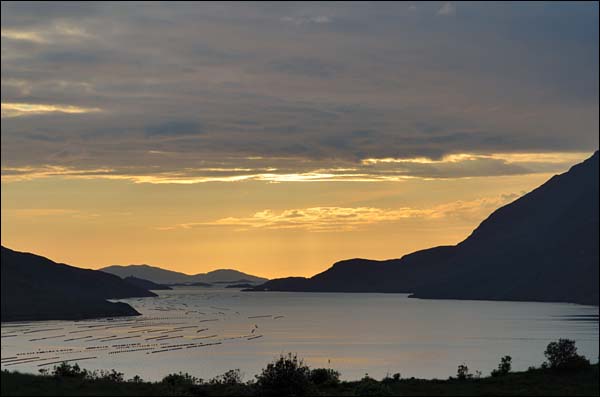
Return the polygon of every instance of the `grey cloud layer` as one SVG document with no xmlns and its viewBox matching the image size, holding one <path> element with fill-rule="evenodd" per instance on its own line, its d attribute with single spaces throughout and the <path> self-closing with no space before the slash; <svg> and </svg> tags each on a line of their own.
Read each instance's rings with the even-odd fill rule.
<svg viewBox="0 0 600 397">
<path fill-rule="evenodd" d="M 596 4 L 491 5 L 454 3 L 396 4 L 375 3 L 301 4 L 248 3 L 238 4 L 188 4 L 18 3 L 2 2 L 2 102 L 73 106 L 102 110 L 94 113 L 73 114 L 54 112 L 2 119 L 2 164 L 4 176 L 16 169 L 56 166 L 81 170 L 108 169 L 115 174 L 166 172 L 184 173 L 197 168 L 276 168 L 290 174 L 337 168 L 359 168 L 361 173 L 370 171 L 360 160 L 367 158 L 427 157 L 437 159 L 453 153 L 592 151 L 598 147 L 598 8 Z M 499 161 L 480 160 L 478 169 L 439 172 L 415 163 L 407 174 L 422 176 L 524 173 L 532 169 Z M 381 172 L 406 173 L 392 162 Z M 248 157 L 262 157 L 260 166 L 246 164 Z"/>
</svg>

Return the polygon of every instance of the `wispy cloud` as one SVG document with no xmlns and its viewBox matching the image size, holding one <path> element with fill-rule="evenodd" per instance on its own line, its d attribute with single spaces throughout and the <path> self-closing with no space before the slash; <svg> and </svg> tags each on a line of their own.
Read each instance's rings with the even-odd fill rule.
<svg viewBox="0 0 600 397">
<path fill-rule="evenodd" d="M 82 168 L 49 165 L 38 167 L 2 167 L 2 182 L 6 183 L 44 178 L 56 177 L 70 179 L 100 179 L 123 180 L 135 183 L 164 184 L 192 184 L 214 182 L 234 182 L 255 181 L 271 183 L 314 182 L 400 182 L 412 179 L 448 179 L 560 172 L 564 171 L 570 166 L 588 157 L 590 153 L 498 153 L 489 155 L 471 154 L 455 154 L 436 159 L 422 157 L 410 158 L 370 158 L 355 162 L 304 161 L 300 166 L 296 158 L 274 158 L 220 159 L 210 166 L 170 169 L 157 166 L 153 167 L 146 166 L 111 168 L 107 167 L 91 168 Z M 168 161 L 171 157 L 179 154 L 157 151 L 149 151 L 147 155 Z"/>
<path fill-rule="evenodd" d="M 3 38 L 17 40 L 29 41 L 42 44 L 47 42 L 46 38 L 39 33 L 34 31 L 28 31 L 8 29 L 1 29 L 1 37 Z"/>
<path fill-rule="evenodd" d="M 1 105 L 1 117 L 4 118 L 19 117 L 52 113 L 76 114 L 100 112 L 101 108 L 89 108 L 71 105 L 49 104 L 19 103 L 3 102 Z"/>
<path fill-rule="evenodd" d="M 218 219 L 213 221 L 184 223 L 170 226 L 158 227 L 157 230 L 168 230 L 189 229 L 203 227 L 230 227 L 237 231 L 249 231 L 259 229 L 294 230 L 303 230 L 315 232 L 355 231 L 375 224 L 392 223 L 412 218 L 428 219 L 432 220 L 452 217 L 466 219 L 480 219 L 498 207 L 518 197 L 516 194 L 466 201 L 456 201 L 438 205 L 428 208 L 421 208 L 407 207 L 392 209 L 369 207 L 315 207 L 277 211 L 267 209 L 246 217 L 230 217 Z"/>
<path fill-rule="evenodd" d="M 1 37 L 9 40 L 26 41 L 36 44 L 50 44 L 66 40 L 81 39 L 87 39 L 91 37 L 84 27 L 64 20 L 58 20 L 42 28 L 33 29 L 13 28 L 4 28 L 0 31 Z"/>
</svg>

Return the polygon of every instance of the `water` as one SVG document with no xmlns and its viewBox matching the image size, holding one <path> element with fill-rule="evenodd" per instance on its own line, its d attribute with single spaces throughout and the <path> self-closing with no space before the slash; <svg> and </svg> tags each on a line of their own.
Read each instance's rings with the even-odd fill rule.
<svg viewBox="0 0 600 397">
<path fill-rule="evenodd" d="M 539 366 L 544 360 L 543 351 L 548 343 L 559 338 L 576 339 L 579 352 L 597 362 L 599 345 L 598 307 L 556 303 L 427 300 L 411 299 L 399 294 L 374 294 L 255 292 L 249 293 L 229 289 L 179 288 L 171 291 L 160 291 L 158 298 L 124 299 L 141 313 L 141 317 L 80 321 L 63 321 L 2 324 L 2 369 L 36 372 L 41 368 L 51 368 L 54 361 L 87 358 L 78 363 L 86 369 L 115 369 L 130 377 L 138 375 L 147 380 L 157 380 L 169 373 L 181 371 L 206 379 L 238 367 L 249 380 L 280 353 L 294 352 L 312 367 L 331 367 L 341 372 L 344 379 L 358 379 L 367 373 L 376 379 L 399 371 L 403 377 L 444 378 L 456 375 L 457 364 L 466 363 L 472 372 L 479 370 L 485 375 L 495 368 L 503 354 L 512 356 L 514 370 L 523 370 L 532 365 Z"/>
</svg>

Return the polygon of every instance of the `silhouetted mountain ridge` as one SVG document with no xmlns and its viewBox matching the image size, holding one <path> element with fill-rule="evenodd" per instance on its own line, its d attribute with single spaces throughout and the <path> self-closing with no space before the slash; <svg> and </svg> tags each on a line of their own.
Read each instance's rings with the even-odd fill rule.
<svg viewBox="0 0 600 397">
<path fill-rule="evenodd" d="M 170 285 L 168 284 L 217 283 L 232 283 L 242 280 L 256 284 L 264 283 L 268 279 L 251 275 L 232 269 L 220 269 L 208 272 L 192 275 L 143 264 L 145 265 L 129 265 L 123 266 L 119 265 L 109 266 L 99 270 L 113 274 L 123 278 L 131 276 L 151 281 L 155 283 Z"/>
<path fill-rule="evenodd" d="M 559 301 L 598 305 L 598 269 L 599 265 L 598 244 L 599 234 L 598 151 L 590 158 L 574 166 L 567 172 L 553 177 L 536 189 L 511 203 L 496 210 L 476 228 L 468 238 L 455 246 L 442 246 L 415 252 L 398 259 L 379 261 L 356 259 L 337 262 L 329 269 L 310 278 L 292 278 L 272 280 L 252 290 L 367 292 L 397 292 L 414 293 L 414 297 L 429 298 L 504 300 Z"/>
<path fill-rule="evenodd" d="M 99 271 L 73 267 L 65 264 L 56 263 L 44 257 L 28 253 L 14 251 L 1 246 L 1 317 L 3 321 L 50 320 L 138 315 L 139 313 L 125 303 L 112 303 L 105 299 L 157 296 L 155 294 L 137 286 L 129 284 L 117 276 Z"/>
</svg>

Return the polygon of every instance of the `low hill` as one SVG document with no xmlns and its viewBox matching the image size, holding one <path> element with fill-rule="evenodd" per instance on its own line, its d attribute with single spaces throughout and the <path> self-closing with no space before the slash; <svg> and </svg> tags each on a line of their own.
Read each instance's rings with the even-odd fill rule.
<svg viewBox="0 0 600 397">
<path fill-rule="evenodd" d="M 130 284 L 116 276 L 99 271 L 78 268 L 64 264 L 56 263 L 44 257 L 29 253 L 17 252 L 2 246 L 0 259 L 1 275 L 1 321 L 59 320 L 136 315 L 140 314 L 127 304 L 107 302 L 107 299 L 117 299 L 133 297 L 148 297 L 157 295 L 147 290 Z"/>
<path fill-rule="evenodd" d="M 132 276 L 124 278 L 124 281 L 135 286 L 148 290 L 171 290 L 171 288 L 167 286 L 160 284 L 155 283 L 151 281 L 139 278 Z"/>
<path fill-rule="evenodd" d="M 227 283 L 233 283 L 242 280 L 249 283 L 258 284 L 265 283 L 267 279 L 251 275 L 232 269 L 220 269 L 205 273 L 190 275 L 184 273 L 168 270 L 153 266 L 145 265 L 129 265 L 123 266 L 119 265 L 115 265 L 99 269 L 102 271 L 113 274 L 123 278 L 131 276 L 151 281 L 160 284 L 181 284 L 204 283 L 210 284 Z"/>
</svg>

